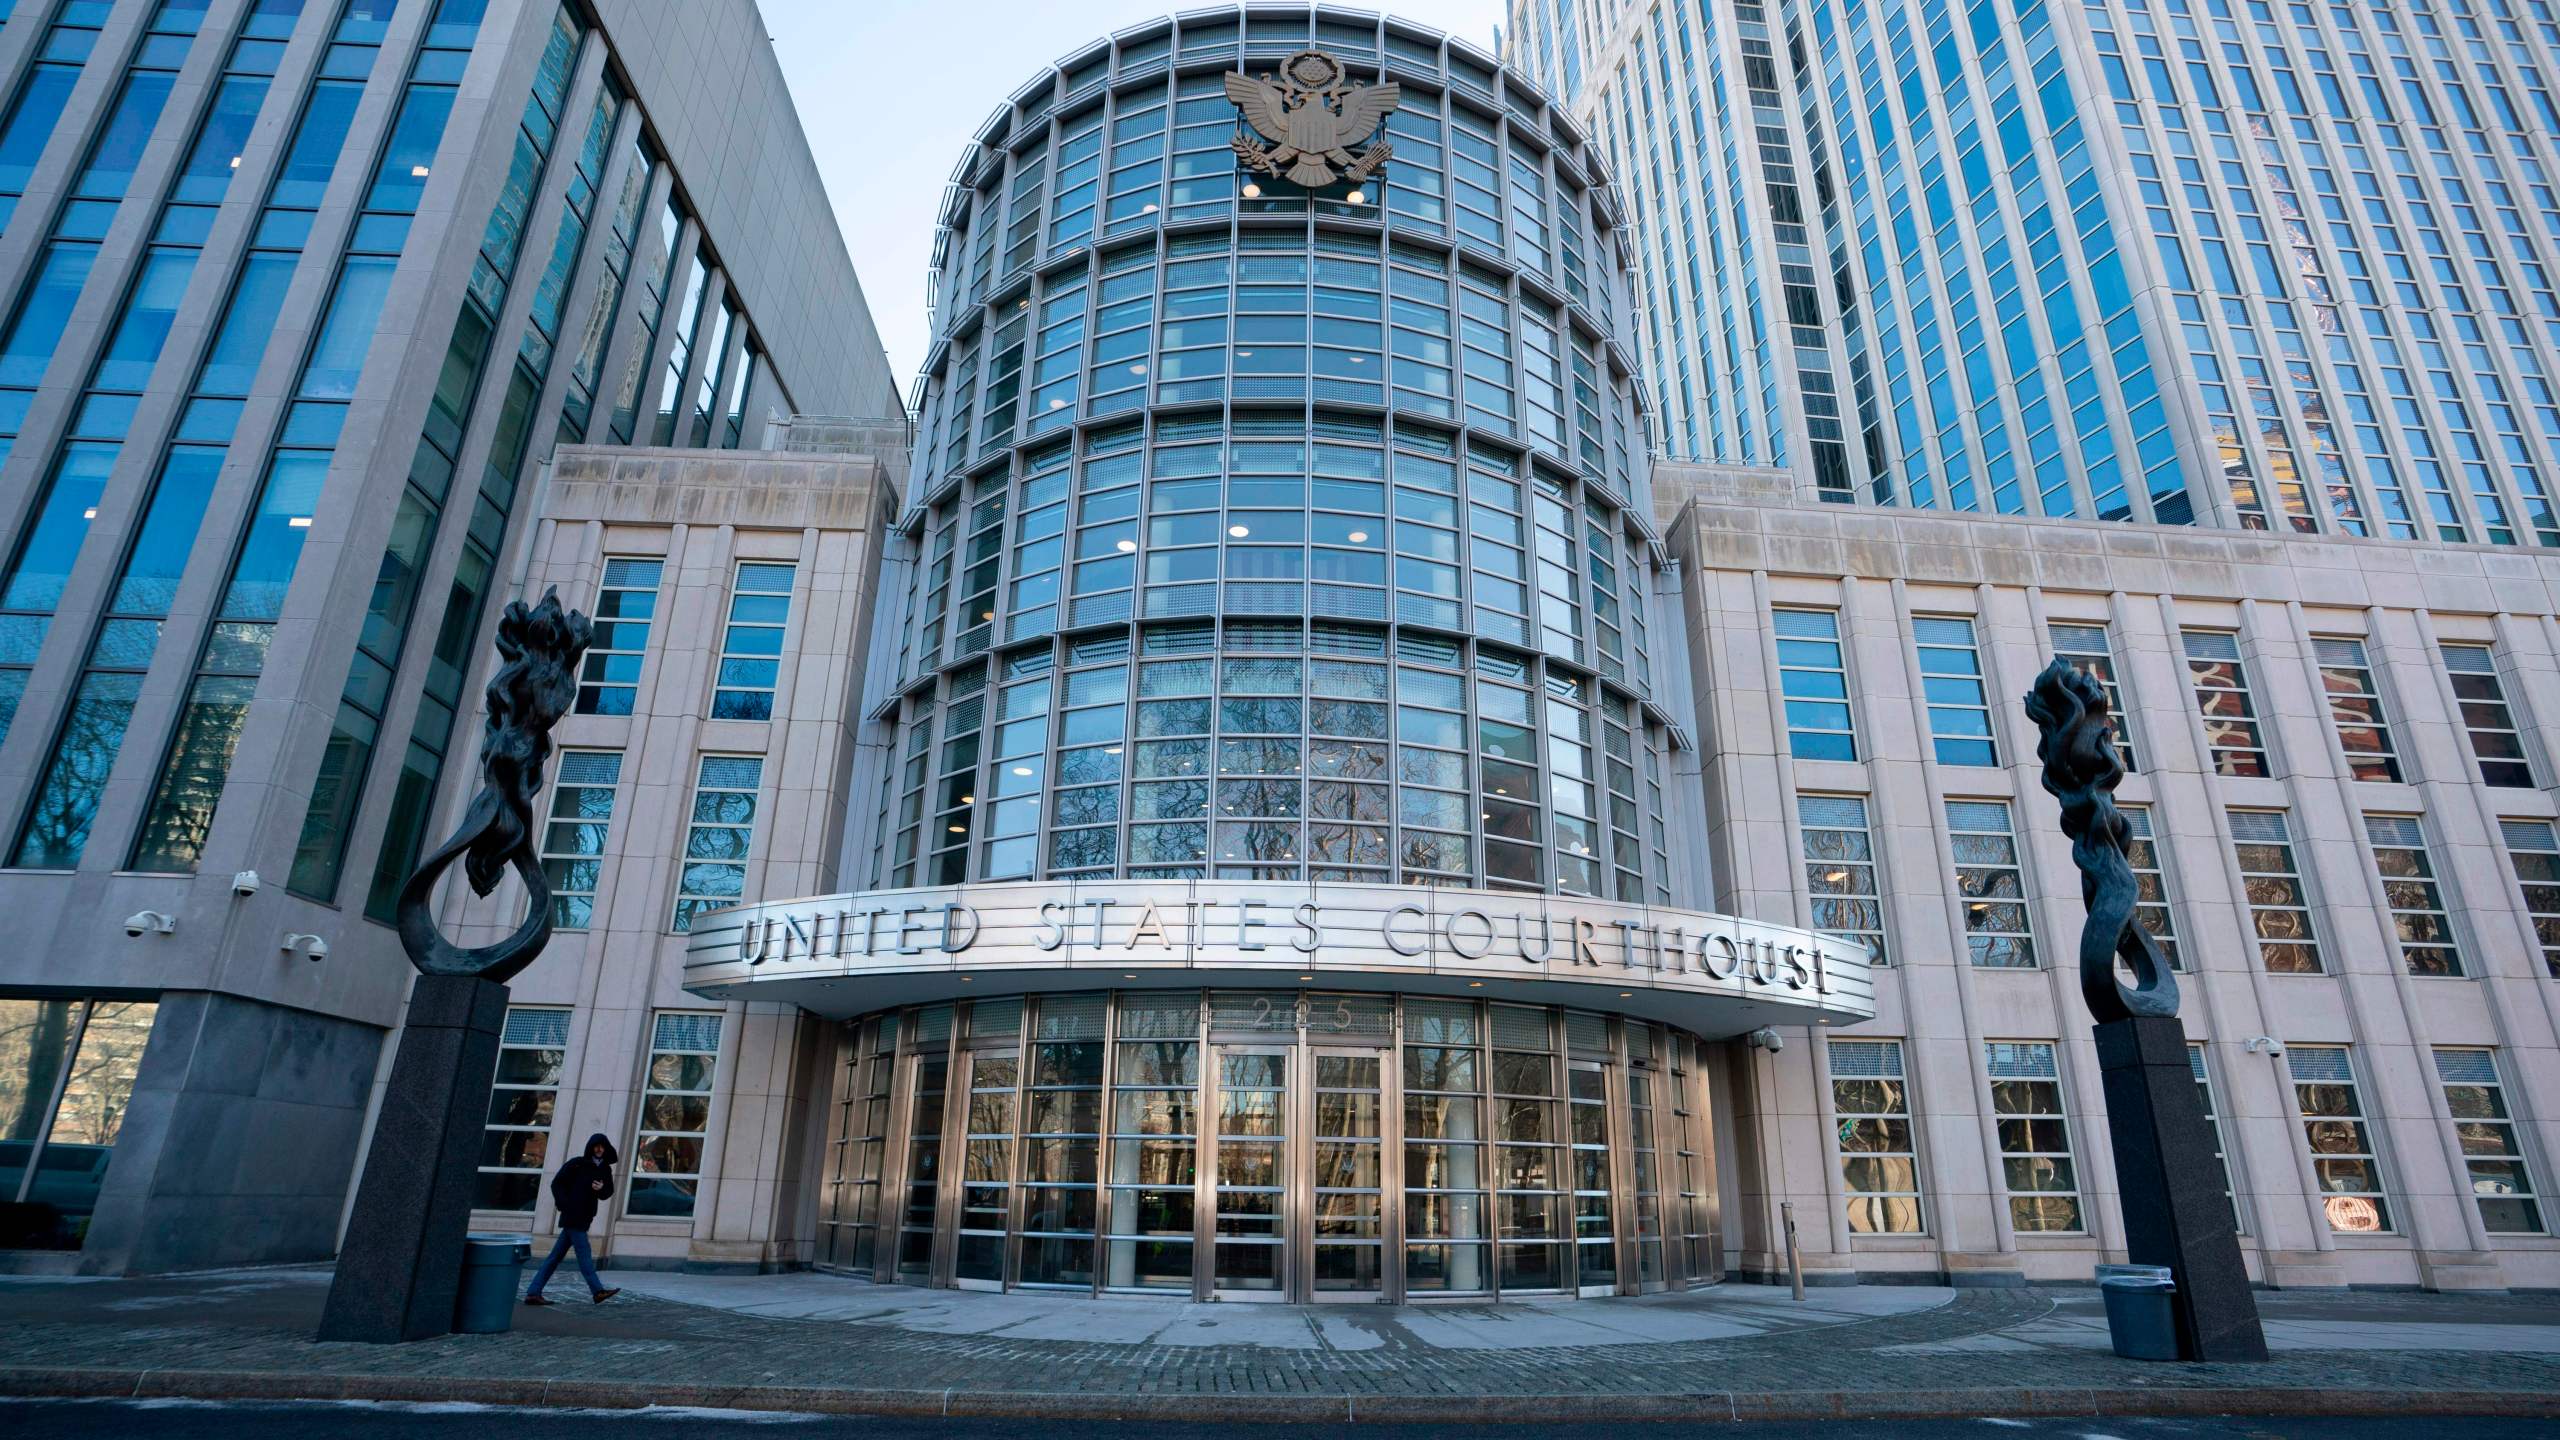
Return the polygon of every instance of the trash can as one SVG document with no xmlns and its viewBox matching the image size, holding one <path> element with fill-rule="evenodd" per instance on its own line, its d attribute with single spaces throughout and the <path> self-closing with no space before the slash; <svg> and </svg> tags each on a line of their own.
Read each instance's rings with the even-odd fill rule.
<svg viewBox="0 0 2560 1440">
<path fill-rule="evenodd" d="M 2170 1267 L 2131 1265 L 2098 1265 L 2097 1278 L 2105 1308 L 2114 1352 L 2121 1357 L 2141 1360 L 2172 1361 L 2180 1359 L 2174 1307 L 2175 1285 Z"/>
<path fill-rule="evenodd" d="M 454 1329 L 461 1333 L 500 1333 L 510 1330 L 523 1268 L 530 1258 L 531 1241 L 527 1236 L 471 1234 L 467 1239 L 456 1306 Z"/>
</svg>

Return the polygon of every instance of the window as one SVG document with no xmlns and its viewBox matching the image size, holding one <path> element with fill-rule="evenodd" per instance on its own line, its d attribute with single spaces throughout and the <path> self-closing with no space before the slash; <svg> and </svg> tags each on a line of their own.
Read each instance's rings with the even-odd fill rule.
<svg viewBox="0 0 2560 1440">
<path fill-rule="evenodd" d="M 2191 1070 L 2197 1086 L 2199 1103 L 2207 1123 L 2213 1147 L 2214 1162 L 2227 1197 L 2232 1203 L 2235 1228 L 2245 1230 L 2231 1180 L 2226 1139 L 2217 1109 L 2204 1043 L 2196 1042 L 2187 1045 Z"/>
<path fill-rule="evenodd" d="M 1022 1129 L 1024 1198 L 1019 1283 L 1027 1287 L 1065 1287 L 1088 1292 L 1094 1283 L 1096 1198 L 1102 1113 L 1104 999 L 1096 994 L 1040 999 L 1030 1053 L 1032 1061 Z M 1178 1198 L 1186 1225 L 1191 1172 L 1185 1169 Z M 1179 1272 L 1188 1283 L 1189 1245 L 1183 1245 Z M 1197 1114 L 1167 1116 L 1169 1122 L 1191 1127 Z"/>
<path fill-rule="evenodd" d="M 2271 773 L 2235 636 L 2232 632 L 2183 630 L 2183 644 L 2215 774 L 2236 777 L 2263 777 Z"/>
<path fill-rule="evenodd" d="M 2488 646 L 2446 644 L 2440 647 L 2483 783 L 2495 787 L 2533 788 L 2534 779 L 2513 712 L 2505 698 L 2494 654 Z"/>
<path fill-rule="evenodd" d="M 2077 1232 L 2084 1228 L 2054 1043 L 1989 1041 L 1985 1049 L 2012 1227 L 2018 1232 Z"/>
<path fill-rule="evenodd" d="M 8 1083 L 0 1085 L 0 1170 L 0 1204 L 16 1204 L 29 1220 L 15 1246 L 78 1251 L 104 1183 L 156 1015 L 156 1001 L 0 998 L 0 1051 L 9 1054 Z"/>
<path fill-rule="evenodd" d="M 1405 1282 L 1408 1293 L 1482 1293 L 1491 1290 L 1492 1277 L 1487 1244 L 1482 1081 L 1477 1048 L 1481 1041 L 1476 1008 L 1471 1002 L 1410 999 L 1405 1002 L 1404 1096 Z"/>
<path fill-rule="evenodd" d="M 2403 776 L 2362 642 L 2354 639 L 2314 638 L 2313 645 L 2323 690 L 2352 778 L 2397 783 Z"/>
<path fill-rule="evenodd" d="M 619 716 L 632 715 L 653 622 L 663 566 L 662 560 L 626 557 L 608 557 L 597 601 L 593 639 L 584 659 L 575 713 Z"/>
<path fill-rule="evenodd" d="M 1945 804 L 1972 965 L 1996 968 L 2033 968 L 2036 963 L 2030 920 L 2007 802 L 1950 800 Z"/>
<path fill-rule="evenodd" d="M 1973 622 L 1963 618 L 1918 616 L 1911 620 L 1919 660 L 1936 758 L 1939 764 L 1990 767 L 1999 764 Z"/>
<path fill-rule="evenodd" d="M 714 719 L 771 720 L 796 566 L 789 564 L 746 562 L 739 565 L 724 638 L 712 711 Z"/>
<path fill-rule="evenodd" d="M 2363 818 L 2392 918 L 2400 952 L 2412 975 L 2432 977 L 2459 977 L 2465 972 L 2439 882 L 2434 877 L 2420 822 L 2415 816 L 2367 815 Z"/>
<path fill-rule="evenodd" d="M 2290 1046 L 2285 1050 L 2327 1220 L 2333 1231 L 2365 1233 L 2386 1232 L 2393 1228 L 2378 1158 L 2362 1111 L 2354 1073 L 2346 1048 L 2333 1046 Z"/>
<path fill-rule="evenodd" d="M 2506 819 L 2500 822 L 2525 907 L 2550 978 L 2560 979 L 2560 833 L 2550 821 Z"/>
<path fill-rule="evenodd" d="M 2168 897 L 2163 865 L 2148 806 L 2125 805 L 2118 807 L 2129 828 L 2128 860 L 2137 880 L 2139 895 L 2135 915 L 2136 923 L 2151 934 L 2172 969 L 2183 969 L 2175 932 L 2173 910 Z"/>
<path fill-rule="evenodd" d="M 1924 1225 L 1916 1163 L 1916 1145 L 1900 1040 L 1831 1040 L 1828 1045 L 1836 1136 L 1848 1209 L 1849 1229 L 1854 1233 L 1922 1233 Z"/>
<path fill-rule="evenodd" d="M 1791 754 L 1798 759 L 1856 760 L 1857 754 L 1837 612 L 1781 609 L 1772 613 Z"/>
<path fill-rule="evenodd" d="M 678 934 L 688 932 L 696 916 L 735 905 L 744 892 L 746 864 L 751 851 L 762 760 L 754 757 L 702 756 L 700 762 L 671 927 Z"/>
<path fill-rule="evenodd" d="M 2137 769 L 2129 717 L 2124 709 L 2105 625 L 2050 623 L 2049 634 L 2056 657 L 2072 663 L 2097 681 L 2107 698 L 2114 719 L 2118 752 L 2128 773 Z"/>
<path fill-rule="evenodd" d="M 2471 1190 L 2486 1230 L 2496 1234 L 2541 1234 L 2545 1230 L 2518 1130 L 2505 1104 L 2494 1053 L 2487 1049 L 2438 1047 L 2432 1053 L 2469 1173 Z"/>
<path fill-rule="evenodd" d="M 552 892 L 553 925 L 560 930 L 590 929 L 601 868 L 608 847 L 623 752 L 569 750 L 560 754 L 554 800 L 542 847 L 544 874 Z"/>
<path fill-rule="evenodd" d="M 723 1017 L 718 1013 L 660 1012 L 653 1016 L 651 1046 L 625 1201 L 625 1214 L 633 1216 L 689 1217 L 695 1213 Z"/>
<path fill-rule="evenodd" d="M 1195 1181 L 1202 1117 L 1197 1097 L 1200 1078 L 1199 1005 L 1191 996 L 1120 1006 L 1108 1183 L 1108 1287 L 1128 1289 L 1189 1289 L 1193 1278 Z M 1247 1099 L 1225 1099 L 1224 1127 L 1229 1133 L 1276 1133 L 1277 1097 L 1267 1093 Z M 1098 1085 L 1102 1074 L 1100 1044 L 1053 1045 L 1056 1084 Z M 1094 997 L 1090 1033 L 1099 1036 L 1101 1001 Z M 1087 1033 L 1080 1027 L 1067 1031 L 1068 1012 L 1060 1011 L 1061 1033 Z M 1269 1061 L 1269 1056 L 1238 1057 L 1248 1067 Z M 1062 1002 L 1042 1002 L 1044 1022 Z M 1273 1126 L 1256 1132 L 1250 1124 Z"/>
<path fill-rule="evenodd" d="M 509 1007 L 503 1024 L 474 1204 L 478 1209 L 533 1212 L 548 1169 L 548 1142 L 555 1119 L 555 1106 L 562 1079 L 571 1012 L 564 1008 Z"/>
<path fill-rule="evenodd" d="M 2315 974 L 2323 970 L 2311 909 L 2293 851 L 2285 812 L 2233 810 L 2228 813 L 2234 841 L 2235 858 L 2242 877 L 2254 931 L 2265 967 L 2272 973 Z"/>
<path fill-rule="evenodd" d="M 1867 802 L 1863 797 L 1802 795 L 1798 802 L 1813 928 L 1867 946 L 1875 964 L 1889 963 L 1881 909 L 1881 892 L 1868 825 Z"/>
</svg>

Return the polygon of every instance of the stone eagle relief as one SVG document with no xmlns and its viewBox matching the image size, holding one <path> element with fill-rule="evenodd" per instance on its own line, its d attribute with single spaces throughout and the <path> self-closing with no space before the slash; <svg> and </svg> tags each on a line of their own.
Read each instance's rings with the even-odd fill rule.
<svg viewBox="0 0 2560 1440">
<path fill-rule="evenodd" d="M 551 895 L 538 854 L 531 808 L 542 791 L 544 762 L 550 752 L 549 732 L 576 699 L 578 665 L 594 634 L 590 617 L 561 607 L 554 589 L 532 608 L 519 601 L 509 603 L 498 625 L 494 644 L 505 661 L 485 687 L 487 713 L 481 747 L 482 785 L 454 836 L 424 858 L 402 889 L 395 912 L 401 941 L 413 964 L 424 974 L 472 977 L 504 983 L 542 953 L 553 931 Z M 487 947 L 457 948 L 438 931 L 431 909 L 435 882 L 459 858 L 474 893 L 486 897 L 511 867 L 529 892 L 529 913 L 514 934 Z"/>
<path fill-rule="evenodd" d="M 1269 80 L 1231 71 L 1225 77 L 1225 91 L 1253 130 L 1270 146 L 1241 134 L 1231 144 L 1247 169 L 1315 190 L 1344 181 L 1359 183 L 1378 173 L 1391 156 L 1391 147 L 1381 139 L 1355 156 L 1348 148 L 1373 136 L 1399 101 L 1400 86 L 1392 81 L 1370 86 L 1347 85 L 1344 65 L 1329 54 L 1311 50 L 1292 55 Z"/>
<path fill-rule="evenodd" d="M 2061 802 L 2061 824 L 2081 875 L 2086 918 L 2079 945 L 2082 994 L 2095 1020 L 2101 1023 L 2138 1016 L 2175 1017 L 2179 999 L 2177 982 L 2154 938 L 2135 921 L 2140 887 L 2126 855 L 2131 829 L 2112 798 L 2125 773 L 2116 744 L 2110 704 L 2101 684 L 2069 662 L 2058 658 L 2041 674 L 2025 700 L 2026 713 L 2038 726 L 2042 785 Z M 2124 985 L 2114 966 L 2119 957 L 2132 969 L 2135 984 Z"/>
</svg>

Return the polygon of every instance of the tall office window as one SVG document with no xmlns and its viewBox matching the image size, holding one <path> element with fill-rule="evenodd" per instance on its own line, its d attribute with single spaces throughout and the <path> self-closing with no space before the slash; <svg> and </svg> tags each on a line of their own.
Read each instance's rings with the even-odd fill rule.
<svg viewBox="0 0 2560 1440">
<path fill-rule="evenodd" d="M 2007 802 L 1950 800 L 1945 804 L 1959 899 L 1963 910 L 1971 964 L 1994 968 L 2033 968 L 2036 963 L 2031 921 Z"/>
<path fill-rule="evenodd" d="M 2514 713 L 2505 697 L 2494 652 L 2489 646 L 2444 644 L 2441 651 L 2461 713 L 2463 725 L 2484 784 L 2497 787 L 2533 788 L 2534 778 Z"/>
<path fill-rule="evenodd" d="M 2018 1232 L 2077 1232 L 2084 1228 L 2065 1103 L 2054 1042 L 1985 1042 L 1985 1053 L 2012 1227 Z"/>
<path fill-rule="evenodd" d="M 2272 973 L 2315 974 L 2324 970 L 2309 898 L 2300 875 L 2285 811 L 2232 810 L 2227 812 L 2234 839 L 2235 858 L 2242 876 L 2253 929 L 2265 967 Z"/>
<path fill-rule="evenodd" d="M 736 905 L 742 896 L 757 810 L 762 764 L 761 758 L 709 755 L 701 757 L 681 862 L 679 889 L 670 928 L 677 933 L 688 932 L 696 916 Z"/>
<path fill-rule="evenodd" d="M 1483 1112 L 1485 1086 L 1476 1061 L 1480 1037 L 1475 1006 L 1469 1001 L 1407 1000 L 1404 1090 L 1405 1282 L 1408 1292 L 1483 1293 L 1491 1288 Z"/>
<path fill-rule="evenodd" d="M 2199 1103 L 2209 1128 L 2214 1148 L 2214 1163 L 2223 1183 L 2227 1198 L 2232 1202 L 2235 1227 L 2245 1232 L 2245 1226 L 2237 1203 L 2229 1166 L 2226 1135 L 2216 1102 L 2214 1089 L 2207 1063 L 2206 1046 L 2199 1041 L 2187 1046 L 2191 1071 L 2197 1086 Z"/>
<path fill-rule="evenodd" d="M 1200 1076 L 1199 1003 L 1187 995 L 1120 1006 L 1107 1177 L 1108 1287 L 1127 1289 L 1182 1289 L 1191 1285 L 1194 1255 L 1194 1190 L 1202 1117 L 1195 1096 Z M 1060 1045 L 1055 1057 L 1062 1082 L 1099 1084 L 1102 1071 L 1100 1045 Z M 1222 1118 L 1233 1117 L 1234 1133 L 1245 1133 L 1248 1114 L 1276 1125 L 1276 1112 L 1259 1108 L 1260 1095 L 1231 1097 L 1222 1093 Z M 1082 1016 L 1062 1011 L 1057 1028 L 1063 1035 L 1083 1030 Z M 1092 1033 L 1100 1034 L 1099 1013 L 1092 1018 Z M 1235 1075 L 1221 1074 L 1221 1092 Z M 1044 1001 L 1044 1018 L 1054 1006 Z"/>
<path fill-rule="evenodd" d="M 2130 804 L 2119 807 L 2130 831 L 2127 855 L 2140 891 L 2134 920 L 2154 937 L 2172 969 L 2183 969 L 2160 848 L 2154 833 L 2150 807 Z"/>
<path fill-rule="evenodd" d="M 1922 1233 L 1926 1227 L 1916 1163 L 1916 1142 L 1901 1040 L 1832 1039 L 1828 1043 L 1836 1138 L 1852 1233 Z"/>
<path fill-rule="evenodd" d="M 2507 1106 L 2494 1052 L 2486 1048 L 2434 1048 L 2433 1060 L 2461 1146 L 2474 1199 L 2486 1230 L 2500 1234 L 2542 1234 L 2545 1230 L 2529 1166 L 2516 1125 Z"/>
<path fill-rule="evenodd" d="M 624 1211 L 631 1216 L 688 1217 L 696 1212 L 723 1019 L 719 1013 L 659 1012 L 653 1015 L 650 1050 L 631 1156 Z"/>
<path fill-rule="evenodd" d="M 1797 759 L 1854 760 L 1858 758 L 1837 611 L 1776 609 L 1772 616 L 1791 753 Z"/>
<path fill-rule="evenodd" d="M 655 558 L 607 557 L 596 606 L 594 636 L 583 662 L 575 713 L 620 716 L 632 715 L 652 629 L 664 561 Z"/>
<path fill-rule="evenodd" d="M 2548 821 L 2528 819 L 2502 819 L 2500 827 L 2519 886 L 2524 907 L 2535 932 L 2535 942 L 2551 978 L 2560 979 L 2560 829 Z"/>
<path fill-rule="evenodd" d="M 2214 770 L 2223 776 L 2262 777 L 2271 773 L 2235 633 L 2220 631 L 2184 630 L 2182 640 Z"/>
<path fill-rule="evenodd" d="M 590 929 L 604 856 L 609 853 L 610 832 L 616 806 L 623 752 L 569 749 L 559 754 L 553 804 L 542 844 L 544 873 L 553 893 L 553 925 L 562 930 Z"/>
<path fill-rule="evenodd" d="M 1914 616 L 1911 623 L 1922 675 L 1926 704 L 1937 762 L 1946 765 L 1996 767 L 1999 762 L 1973 620 L 1955 617 Z"/>
<path fill-rule="evenodd" d="M 1072 995 L 1039 999 L 1032 1037 L 1023 1129 L 1024 1234 L 1019 1259 L 1019 1281 L 1025 1287 L 1091 1288 L 1095 1278 L 1097 1198 L 1103 1118 L 1104 1028 L 1105 999 L 1099 995 Z M 1190 1272 L 1187 1245 L 1180 1268 L 1186 1280 Z M 1196 1114 L 1179 1117 L 1181 1125 L 1196 1125 Z"/>
<path fill-rule="evenodd" d="M 2382 1173 L 2362 1107 L 2354 1069 L 2346 1047 L 2293 1045 L 2285 1050 L 2326 1219 L 2334 1231 L 2363 1233 L 2388 1232 L 2394 1228 Z"/>
<path fill-rule="evenodd" d="M 2049 625 L 2049 635 L 2056 657 L 2070 662 L 2095 679 L 2107 697 L 2114 720 L 2119 754 L 2126 771 L 2137 770 L 2130 718 L 2123 703 L 2105 625 L 2054 622 Z"/>
<path fill-rule="evenodd" d="M 2367 814 L 2363 820 L 2385 891 L 2400 953 L 2412 975 L 2435 977 L 2460 977 L 2465 971 L 2440 884 L 2434 874 L 2421 823 L 2417 817 Z"/>
<path fill-rule="evenodd" d="M 548 1142 L 556 1120 L 556 1103 L 563 1076 L 571 1010 L 551 1007 L 509 1007 L 504 1020 L 475 1195 L 474 1208 L 531 1213 L 541 1195 L 548 1165 Z"/>
<path fill-rule="evenodd" d="M 0 126 L 0 229 L 5 229 L 65 108 L 112 8 L 111 0 L 63 0 L 42 40 L 38 54 Z"/>
<path fill-rule="evenodd" d="M 2404 777 L 2362 641 L 2345 638 L 2316 638 L 2312 641 L 2325 697 L 2352 777 L 2359 780 L 2398 782 Z"/>
<path fill-rule="evenodd" d="M 738 566 L 722 648 L 711 715 L 716 719 L 771 720 L 788 621 L 796 566 L 787 563 L 743 562 Z"/>
<path fill-rule="evenodd" d="M 1875 964 L 1890 963 L 1883 925 L 1880 882 L 1869 828 L 1866 799 L 1855 796 L 1800 795 L 1798 804 L 1813 928 L 1867 946 Z"/>
</svg>

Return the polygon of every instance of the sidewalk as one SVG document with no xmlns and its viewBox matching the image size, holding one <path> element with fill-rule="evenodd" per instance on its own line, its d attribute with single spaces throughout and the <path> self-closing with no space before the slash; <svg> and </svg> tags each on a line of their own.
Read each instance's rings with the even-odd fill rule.
<svg viewBox="0 0 2560 1440">
<path fill-rule="evenodd" d="M 2094 1290 L 1817 1289 L 1802 1306 L 1770 1287 L 1732 1285 L 1682 1295 L 1494 1306 L 1431 1307 L 1206 1305 L 918 1290 L 815 1275 L 715 1277 L 616 1272 L 627 1293 L 604 1307 L 587 1305 L 572 1282 L 552 1310 L 520 1310 L 512 1333 L 378 1347 L 312 1341 L 329 1272 L 290 1268 L 139 1281 L 0 1276 L 0 1394 L 462 1400 L 511 1405 L 630 1407 L 649 1404 L 842 1413 L 1209 1420 L 1580 1420 L 2191 1414 L 2473 1414 L 2560 1418 L 2560 1297 L 2261 1292 L 2275 1361 L 2263 1366 L 2159 1366 L 2114 1358 Z"/>
</svg>

